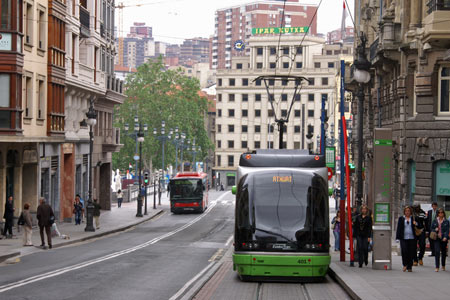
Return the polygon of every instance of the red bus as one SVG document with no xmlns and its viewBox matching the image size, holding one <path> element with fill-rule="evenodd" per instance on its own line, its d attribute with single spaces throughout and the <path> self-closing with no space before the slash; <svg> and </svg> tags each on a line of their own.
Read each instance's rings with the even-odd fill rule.
<svg viewBox="0 0 450 300">
<path fill-rule="evenodd" d="M 183 212 L 201 212 L 205 211 L 208 205 L 208 177 L 206 173 L 200 172 L 183 172 L 178 174 L 173 178 L 169 180 L 171 212 L 175 214 Z"/>
</svg>

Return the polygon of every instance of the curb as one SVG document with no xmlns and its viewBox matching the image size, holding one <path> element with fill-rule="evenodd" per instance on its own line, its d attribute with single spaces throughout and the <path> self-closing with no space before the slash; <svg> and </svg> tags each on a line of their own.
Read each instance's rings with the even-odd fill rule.
<svg viewBox="0 0 450 300">
<path fill-rule="evenodd" d="M 345 282 L 330 266 L 328 270 L 328 275 L 338 283 L 346 292 L 353 300 L 361 300 L 361 299 Z"/>
<path fill-rule="evenodd" d="M 150 217 L 146 219 L 140 220 L 138 222 L 114 229 L 80 238 L 71 240 L 53 245 L 52 244 L 52 249 L 58 248 L 85 241 L 105 236 L 119 232 L 124 231 L 128 229 L 141 224 L 145 222 L 149 221 L 162 214 L 165 210 L 161 209 Z M 20 251 L 16 251 L 18 252 L 14 252 L 4 255 L 0 255 L 0 263 L 12 257 L 18 256 L 22 255 Z"/>
</svg>

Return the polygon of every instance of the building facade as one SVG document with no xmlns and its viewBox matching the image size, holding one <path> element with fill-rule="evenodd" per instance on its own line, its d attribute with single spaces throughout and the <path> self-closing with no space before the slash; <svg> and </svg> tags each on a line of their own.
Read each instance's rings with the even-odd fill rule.
<svg viewBox="0 0 450 300">
<path fill-rule="evenodd" d="M 250 54 L 249 50 L 243 51 L 236 50 L 234 47 L 235 42 L 240 41 L 246 43 L 251 36 L 253 28 L 294 27 L 303 27 L 311 25 L 309 32 L 312 36 L 317 34 L 317 18 L 312 19 L 316 11 L 316 6 L 303 4 L 296 0 L 287 0 L 285 7 L 284 21 L 282 25 L 283 17 L 283 1 L 262 1 L 252 2 L 243 5 L 224 8 L 216 11 L 215 18 L 215 30 L 212 45 L 212 49 L 211 68 L 215 69 L 232 68 L 232 57 L 246 55 Z"/>
<path fill-rule="evenodd" d="M 358 29 L 359 36 L 363 34 L 368 38 L 367 48 L 368 58 L 372 66 L 370 83 L 365 85 L 364 128 L 364 166 L 366 170 L 364 185 L 365 201 L 370 205 L 375 201 L 372 197 L 373 177 L 373 136 L 375 128 L 391 128 L 393 133 L 392 172 L 391 193 L 393 201 L 393 215 L 401 214 L 404 205 L 438 202 L 439 206 L 450 211 L 450 84 L 450 28 L 447 23 L 450 18 L 450 5 L 448 1 L 434 0 L 400 1 L 387 0 L 380 2 L 361 0 L 361 10 L 355 10 L 356 22 L 361 25 Z"/>
<path fill-rule="evenodd" d="M 280 44 L 278 35 L 258 36 L 252 37 L 249 41 L 250 56 L 234 57 L 232 68 L 228 69 L 217 70 L 216 121 L 216 146 L 215 171 L 217 179 L 225 186 L 229 187 L 235 184 L 236 171 L 240 154 L 248 150 L 274 148 L 279 148 L 279 134 L 275 121 L 275 116 L 286 118 L 292 101 L 293 105 L 285 131 L 283 143 L 283 148 L 292 149 L 307 149 L 316 152 L 320 144 L 321 106 L 322 97 L 330 105 L 336 101 L 336 66 L 339 54 L 332 51 L 330 55 L 326 55 L 325 40 L 317 37 L 307 36 L 299 47 L 303 35 L 293 34 L 281 35 Z M 294 82 L 274 81 L 268 81 L 269 89 L 275 100 L 274 103 L 275 113 L 268 99 L 265 83 L 255 79 L 259 76 L 273 74 L 303 76 L 310 80 L 302 82 L 300 94 L 294 95 Z M 308 127 L 312 129 L 312 139 L 307 139 Z"/>
</svg>

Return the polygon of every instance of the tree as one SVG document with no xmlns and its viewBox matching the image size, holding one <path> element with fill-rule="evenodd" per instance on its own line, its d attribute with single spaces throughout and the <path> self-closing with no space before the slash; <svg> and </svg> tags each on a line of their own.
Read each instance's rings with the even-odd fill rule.
<svg viewBox="0 0 450 300">
<path fill-rule="evenodd" d="M 141 124 L 148 124 L 149 129 L 142 146 L 143 167 L 148 168 L 162 168 L 162 149 L 161 142 L 152 134 L 155 127 L 160 135 L 161 121 L 165 121 L 166 135 L 171 128 L 178 126 L 180 132 L 184 132 L 189 140 L 195 138 L 196 142 L 202 149 L 201 153 L 197 153 L 196 160 L 200 161 L 213 146 L 207 135 L 204 124 L 204 118 L 207 112 L 207 99 L 199 95 L 200 87 L 197 79 L 188 77 L 182 74 L 181 69 L 175 70 L 166 70 L 162 58 L 160 58 L 146 63 L 140 66 L 136 73 L 129 75 L 125 84 L 127 100 L 121 105 L 116 107 L 115 116 L 115 126 L 121 128 L 121 140 L 124 145 L 120 152 L 113 154 L 113 169 L 118 168 L 122 170 L 127 169 L 130 163 L 134 165 L 133 157 L 136 152 L 135 136 L 125 133 L 124 126 L 127 122 L 132 133 L 134 128 L 134 116 L 137 115 Z M 175 165 L 175 146 L 170 141 L 165 143 L 165 167 L 170 164 Z M 185 160 L 191 160 L 192 156 L 185 150 L 184 155 Z"/>
</svg>

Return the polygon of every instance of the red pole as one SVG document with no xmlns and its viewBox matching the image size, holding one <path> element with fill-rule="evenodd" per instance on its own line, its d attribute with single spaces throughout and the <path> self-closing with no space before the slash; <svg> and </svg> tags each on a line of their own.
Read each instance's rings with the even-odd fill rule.
<svg viewBox="0 0 450 300">
<path fill-rule="evenodd" d="M 353 240 L 352 227 L 351 204 L 350 185 L 350 178 L 349 174 L 350 174 L 349 164 L 348 147 L 347 132 L 345 116 L 343 116 L 342 119 L 343 131 L 344 135 L 345 157 L 346 172 L 347 198 L 347 210 L 349 231 L 350 253 L 350 262 L 353 266 L 354 258 Z"/>
</svg>

